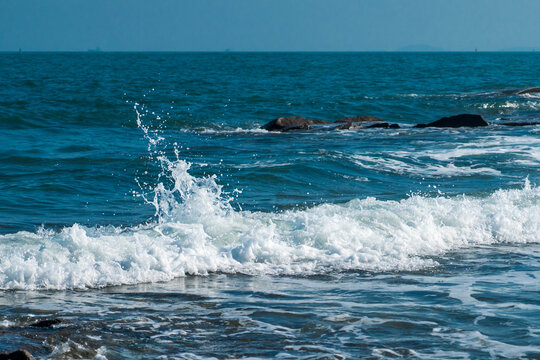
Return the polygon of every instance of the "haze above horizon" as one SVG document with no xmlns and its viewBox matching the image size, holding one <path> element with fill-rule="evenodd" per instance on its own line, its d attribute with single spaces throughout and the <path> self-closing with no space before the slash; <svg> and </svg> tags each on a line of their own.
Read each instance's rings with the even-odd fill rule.
<svg viewBox="0 0 540 360">
<path fill-rule="evenodd" d="M 45 2 L 34 0 L 3 0 L 0 4 L 0 51 L 85 51 L 98 48 L 105 51 L 370 51 L 475 51 L 525 51 L 540 50 L 540 27 L 536 18 L 540 12 L 540 2 L 533 0 L 511 2 L 500 0 L 380 0 L 294 1 L 290 0 L 230 1 L 210 0 L 114 1 L 52 0 Z"/>
</svg>

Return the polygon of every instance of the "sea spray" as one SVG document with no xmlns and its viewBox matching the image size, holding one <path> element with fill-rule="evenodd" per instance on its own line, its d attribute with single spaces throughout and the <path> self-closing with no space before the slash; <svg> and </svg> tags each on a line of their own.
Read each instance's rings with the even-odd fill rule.
<svg viewBox="0 0 540 360">
<path fill-rule="evenodd" d="M 170 280 L 178 276 L 207 274 L 213 272 L 256 274 L 307 275 L 349 270 L 388 271 L 421 269 L 438 265 L 433 257 L 464 248 L 499 243 L 536 243 L 540 241 L 540 189 L 527 183 L 522 189 L 500 190 L 484 198 L 465 196 L 432 198 L 415 195 L 400 201 L 382 201 L 372 198 L 354 200 L 345 204 L 325 204 L 302 210 L 291 210 L 276 213 L 233 211 L 222 198 L 214 178 L 196 179 L 189 174 L 187 164 L 181 160 L 171 163 L 170 175 L 175 177 L 174 188 L 167 190 L 158 185 L 157 206 L 164 206 L 160 220 L 131 228 L 103 227 L 88 228 L 76 224 L 57 232 L 42 230 L 35 233 L 21 232 L 0 236 L 0 289 L 50 289 L 87 288 Z M 172 193 L 177 193 L 182 202 L 176 201 Z"/>
<path fill-rule="evenodd" d="M 45 358 L 181 358 L 259 357 L 264 358 L 361 358 L 408 357 L 432 359 L 536 358 L 540 348 L 540 246 L 538 238 L 538 188 L 540 184 L 540 126 L 495 126 L 503 122 L 539 120 L 538 97 L 516 95 L 517 89 L 539 86 L 538 53 L 448 53 L 421 54 L 395 53 L 357 54 L 111 53 L 96 55 L 48 53 L 0 56 L 4 70 L 0 118 L 3 147 L 0 156 L 0 284 L 1 288 L 0 348 L 10 351 L 22 346 Z M 354 115 L 373 115 L 404 126 L 400 129 L 385 129 L 270 133 L 258 127 L 274 118 L 293 114 L 331 120 Z M 411 126 L 464 112 L 478 113 L 495 125 L 479 129 L 415 129 Z M 15 289 L 91 289 L 87 291 L 11 291 Z M 31 326 L 57 319 L 62 322 L 47 329 Z"/>
<path fill-rule="evenodd" d="M 204 275 L 215 272 L 250 274 L 254 275 L 271 274 L 306 275 L 345 271 L 388 271 L 415 270 L 437 266 L 436 256 L 464 248 L 499 243 L 535 243 L 540 241 L 540 189 L 527 181 L 521 189 L 499 190 L 485 197 L 461 196 L 450 197 L 413 195 L 403 200 L 356 199 L 344 204 L 327 203 L 309 208 L 272 212 L 235 210 L 231 204 L 232 197 L 224 193 L 215 176 L 197 177 L 190 174 L 190 163 L 182 159 L 178 145 L 174 143 L 172 160 L 166 156 L 166 143 L 158 130 L 151 130 L 144 122 L 144 113 L 135 102 L 136 121 L 148 143 L 148 153 L 162 168 L 154 184 L 140 184 L 140 196 L 155 208 L 155 217 L 147 223 L 132 227 L 87 227 L 77 224 L 55 231 L 42 229 L 34 233 L 24 231 L 0 236 L 0 289 L 49 289 L 92 288 L 123 284 L 163 281 L 186 275 Z"/>
</svg>

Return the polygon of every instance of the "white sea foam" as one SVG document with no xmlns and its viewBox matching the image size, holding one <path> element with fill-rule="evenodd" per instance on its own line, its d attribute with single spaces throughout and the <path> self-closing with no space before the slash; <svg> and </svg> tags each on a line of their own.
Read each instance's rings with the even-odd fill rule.
<svg viewBox="0 0 540 360">
<path fill-rule="evenodd" d="M 490 102 L 478 104 L 475 107 L 483 109 L 490 109 L 513 110 L 540 110 L 540 101 L 527 100 L 529 101 L 516 101 L 494 102 Z"/>
<path fill-rule="evenodd" d="M 473 157 L 483 157 L 487 160 L 493 155 L 512 155 L 507 161 L 524 166 L 533 167 L 540 165 L 540 138 L 533 136 L 485 136 L 474 142 L 458 143 L 453 143 L 451 148 L 445 147 L 423 150 L 419 152 L 399 151 L 385 151 L 383 156 L 374 156 L 370 154 L 358 154 L 350 155 L 338 152 L 336 157 L 346 158 L 361 167 L 374 170 L 402 174 L 409 174 L 419 176 L 441 177 L 487 175 L 496 176 L 503 175 L 499 170 L 484 166 L 473 165 L 467 166 L 453 164 L 458 159 Z M 443 164 L 429 163 L 424 160 L 426 156 Z"/>
<path fill-rule="evenodd" d="M 172 161 L 163 156 L 159 157 L 164 172 L 159 179 L 168 179 L 140 195 L 156 209 L 156 218 L 154 222 L 129 228 L 115 227 L 86 227 L 76 224 L 58 231 L 43 229 L 36 232 L 20 232 L 0 236 L 0 289 L 49 289 L 90 288 L 124 284 L 163 281 L 186 275 L 202 275 L 214 272 L 255 274 L 312 274 L 350 270 L 391 271 L 419 269 L 438 265 L 432 257 L 451 251 L 481 244 L 506 243 L 540 243 L 540 188 L 526 183 L 522 189 L 500 190 L 484 198 L 462 196 L 449 198 L 413 196 L 401 201 L 381 201 L 373 198 L 357 199 L 345 204 L 325 204 L 307 209 L 271 213 L 234 210 L 215 177 L 195 178 L 189 172 L 190 164 L 180 159 L 176 151 L 177 160 Z M 381 166 L 398 171 L 418 171 L 441 175 L 487 173 L 497 175 L 497 171 L 489 168 L 456 167 L 451 164 L 421 168 L 395 159 L 354 156 L 365 166 Z M 162 139 L 158 131 L 150 131 L 142 122 L 140 112 L 136 103 L 137 122 L 149 144 L 149 151 L 155 149 Z"/>
<path fill-rule="evenodd" d="M 540 97 L 540 92 L 534 92 L 536 93 L 531 93 L 519 94 L 520 97 L 532 99 L 539 99 Z"/>
<path fill-rule="evenodd" d="M 487 167 L 457 166 L 452 163 L 442 165 L 438 164 L 420 164 L 407 162 L 385 156 L 385 157 L 361 155 L 351 155 L 351 159 L 355 164 L 364 168 L 379 171 L 383 171 L 400 174 L 412 174 L 418 176 L 442 177 L 463 176 L 485 175 L 500 176 L 501 172 L 495 169 Z M 407 154 L 410 156 L 415 156 L 412 154 Z"/>
<path fill-rule="evenodd" d="M 265 161 L 256 161 L 254 162 L 235 165 L 231 165 L 231 167 L 239 169 L 261 168 L 269 168 L 282 167 L 291 166 L 295 164 L 291 162 L 277 162 L 273 160 L 267 160 Z"/>
<path fill-rule="evenodd" d="M 466 331 L 460 330 L 456 331 L 451 329 L 443 328 L 434 328 L 432 335 L 440 337 L 449 342 L 457 344 L 462 347 L 468 349 L 480 349 L 489 352 L 491 358 L 499 357 L 512 359 L 524 358 L 530 353 L 537 353 L 539 347 L 524 345 L 514 345 L 510 343 L 502 342 L 491 339 L 486 335 L 478 331 Z"/>
<path fill-rule="evenodd" d="M 483 198 L 462 196 L 450 198 L 413 196 L 401 201 L 382 201 L 371 198 L 354 200 L 346 204 L 326 204 L 303 210 L 293 210 L 276 213 L 234 211 L 213 177 L 197 178 L 189 174 L 189 164 L 182 160 L 161 159 L 167 175 L 173 180 L 173 185 L 158 184 L 148 201 L 156 207 L 157 219 L 154 223 L 130 228 L 109 227 L 89 228 L 76 224 L 56 232 L 44 229 L 35 233 L 21 232 L 0 236 L 0 289 L 50 289 L 87 288 L 170 280 L 175 277 L 216 272 L 256 274 L 311 274 L 349 270 L 385 271 L 418 269 L 438 265 L 431 257 L 461 248 L 494 243 L 531 243 L 540 241 L 540 188 L 527 184 L 521 189 L 501 190 Z"/>
<path fill-rule="evenodd" d="M 215 134 L 265 134 L 269 131 L 261 128 L 242 128 L 238 127 L 234 129 L 213 129 L 205 128 L 199 131 L 202 133 Z"/>
<path fill-rule="evenodd" d="M 453 159 L 472 156 L 481 156 L 497 154 L 512 154 L 520 156 L 533 161 L 537 166 L 540 162 L 540 138 L 531 136 L 487 136 L 474 143 L 456 143 L 453 148 L 449 149 L 427 150 L 422 153 L 436 160 L 443 161 L 449 161 Z"/>
<path fill-rule="evenodd" d="M 15 324 L 14 322 L 7 320 L 4 320 L 0 321 L 0 328 L 8 328 L 14 326 Z"/>
</svg>

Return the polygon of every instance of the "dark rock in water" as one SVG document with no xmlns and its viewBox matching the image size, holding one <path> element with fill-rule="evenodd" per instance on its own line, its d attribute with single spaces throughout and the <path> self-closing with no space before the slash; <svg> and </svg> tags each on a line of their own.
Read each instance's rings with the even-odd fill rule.
<svg viewBox="0 0 540 360">
<path fill-rule="evenodd" d="M 318 128 L 321 130 L 334 130 L 357 129 L 380 128 L 399 128 L 399 124 L 390 124 L 381 120 L 380 118 L 373 116 L 355 116 L 343 118 L 335 122 L 331 122 L 323 120 L 306 118 L 298 116 L 293 116 L 289 117 L 281 117 L 269 122 L 260 128 L 270 131 L 278 131 L 285 132 L 299 130 L 310 130 L 314 128 Z M 329 124 L 338 125 L 333 127 L 324 126 L 318 127 L 311 126 L 313 125 L 330 125 Z"/>
<path fill-rule="evenodd" d="M 22 349 L 17 351 L 9 353 L 1 353 L 0 356 L 0 360 L 32 360 L 36 359 L 27 351 Z"/>
<path fill-rule="evenodd" d="M 518 89 L 514 89 L 504 90 L 494 94 L 498 95 L 518 95 L 534 93 L 539 93 L 540 91 L 540 87 L 531 87 L 533 88 Z"/>
<path fill-rule="evenodd" d="M 38 321 L 30 326 L 37 327 L 45 328 L 47 327 L 51 327 L 54 325 L 56 325 L 62 323 L 62 320 L 60 319 L 51 319 L 47 320 L 44 320 Z"/>
<path fill-rule="evenodd" d="M 397 124 L 390 124 L 386 122 L 379 122 L 381 123 L 377 123 L 370 125 L 366 126 L 366 128 L 399 128 L 401 127 Z"/>
<path fill-rule="evenodd" d="M 297 130 L 308 130 L 312 129 L 311 125 L 307 124 L 301 124 L 303 125 L 284 127 L 286 128 L 281 129 L 282 132 L 285 132 Z"/>
<path fill-rule="evenodd" d="M 399 128 L 401 127 L 397 124 L 390 124 L 386 122 L 379 122 L 363 124 L 358 122 L 348 122 L 340 125 L 334 128 L 336 130 L 350 130 L 359 129 L 380 128 Z"/>
<path fill-rule="evenodd" d="M 281 117 L 269 122 L 260 128 L 270 131 L 282 131 L 301 130 L 305 130 L 311 128 L 308 126 L 315 124 L 330 124 L 331 122 L 323 120 L 306 118 L 298 116 L 292 116 L 288 117 Z"/>
<path fill-rule="evenodd" d="M 540 87 L 534 87 L 532 88 L 524 89 L 517 92 L 517 94 L 525 94 L 536 93 L 540 93 Z"/>
<path fill-rule="evenodd" d="M 480 127 L 489 125 L 482 116 L 473 114 L 462 114 L 454 116 L 445 117 L 433 122 L 425 124 L 420 124 L 413 126 L 416 128 L 434 127 L 447 128 L 470 127 Z"/>
<path fill-rule="evenodd" d="M 517 122 L 504 122 L 498 123 L 498 125 L 511 126 L 529 126 L 540 125 L 540 121 L 521 121 Z"/>
<path fill-rule="evenodd" d="M 298 116 L 292 116 L 288 117 L 281 117 L 269 122 L 260 128 L 270 131 L 278 131 L 285 132 L 297 130 L 310 130 L 314 128 L 319 128 L 322 130 L 335 130 L 356 129 L 379 128 L 399 128 L 399 124 L 390 124 L 381 120 L 380 118 L 373 116 L 359 116 L 345 117 L 335 122 L 331 122 L 323 120 L 306 118 Z M 329 124 L 335 124 L 335 127 L 315 127 L 311 125 L 327 125 Z"/>
<path fill-rule="evenodd" d="M 345 123 L 366 122 L 382 122 L 384 121 L 379 118 L 374 116 L 353 116 L 349 117 L 345 117 L 341 119 L 336 121 L 335 123 Z"/>
<path fill-rule="evenodd" d="M 390 124 L 384 121 L 377 117 L 373 116 L 353 116 L 349 117 L 345 117 L 335 122 L 340 125 L 333 129 L 340 130 L 354 129 L 373 128 L 399 128 L 399 124 Z"/>
<path fill-rule="evenodd" d="M 361 129 L 365 128 L 365 125 L 359 122 L 344 122 L 346 123 L 341 123 L 341 124 L 333 128 L 335 130 L 350 130 Z"/>
</svg>

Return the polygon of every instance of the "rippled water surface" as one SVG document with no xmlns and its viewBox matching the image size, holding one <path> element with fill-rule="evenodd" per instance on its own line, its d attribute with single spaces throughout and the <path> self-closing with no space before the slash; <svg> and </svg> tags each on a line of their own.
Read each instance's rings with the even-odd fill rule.
<svg viewBox="0 0 540 360">
<path fill-rule="evenodd" d="M 40 358 L 310 358 L 535 358 L 540 356 L 540 126 L 504 127 L 506 121 L 540 121 L 540 93 L 519 91 L 540 85 L 540 55 L 533 53 L 133 53 L 0 54 L 0 291 L 0 352 L 24 347 Z M 259 129 L 262 124 L 285 114 L 332 120 L 355 115 L 372 115 L 400 125 L 400 129 L 270 132 Z M 483 128 L 416 129 L 411 126 L 460 113 L 481 114 L 491 125 Z M 37 320 L 61 320 L 50 327 L 35 327 Z"/>
</svg>

